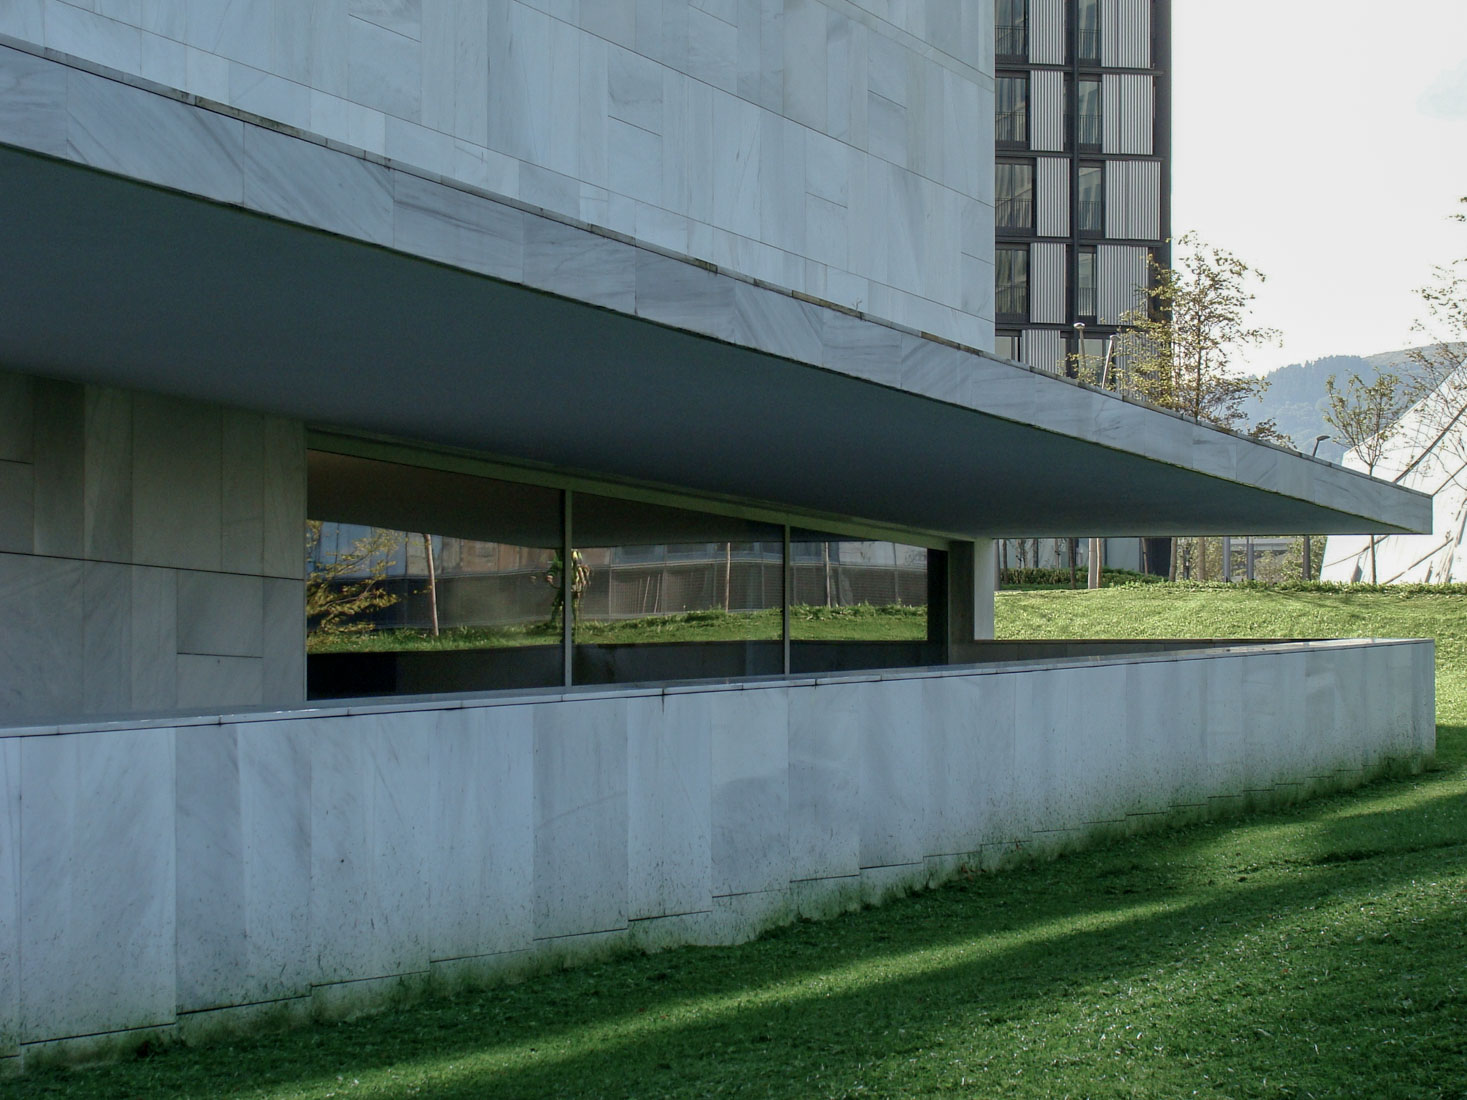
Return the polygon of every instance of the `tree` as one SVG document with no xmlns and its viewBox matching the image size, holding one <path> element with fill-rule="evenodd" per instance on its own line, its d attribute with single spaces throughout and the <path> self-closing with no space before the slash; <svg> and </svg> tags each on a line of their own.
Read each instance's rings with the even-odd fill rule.
<svg viewBox="0 0 1467 1100">
<path fill-rule="evenodd" d="M 1384 456 L 1396 431 L 1401 416 L 1411 404 L 1401 377 L 1393 372 L 1379 372 L 1371 382 L 1352 371 L 1342 389 L 1333 374 L 1326 381 L 1327 396 L 1323 416 L 1335 433 L 1335 438 L 1352 450 L 1369 475 L 1373 476 L 1376 466 Z M 1372 535 L 1369 542 L 1372 585 L 1377 583 L 1376 536 Z"/>
<path fill-rule="evenodd" d="M 1127 387 L 1157 405 L 1184 413 L 1195 421 L 1234 430 L 1245 430 L 1253 438 L 1284 442 L 1271 419 L 1249 429 L 1247 403 L 1256 402 L 1268 386 L 1267 380 L 1244 373 L 1236 358 L 1247 347 L 1277 343 L 1278 331 L 1250 323 L 1249 314 L 1254 297 L 1249 285 L 1266 277 L 1227 250 L 1204 243 L 1195 233 L 1187 233 L 1177 240 L 1180 264 L 1173 269 L 1151 260 L 1149 287 L 1143 289 L 1144 307 L 1125 314 L 1118 342 Z M 1199 579 L 1206 579 L 1205 543 L 1198 558 Z M 1178 546 L 1174 541 L 1172 574 L 1175 579 Z"/>
<path fill-rule="evenodd" d="M 1267 388 L 1266 380 L 1243 373 L 1236 358 L 1247 347 L 1276 343 L 1278 330 L 1251 324 L 1248 315 L 1255 296 L 1249 289 L 1251 281 L 1264 282 L 1265 276 L 1226 250 L 1204 243 L 1190 232 L 1176 242 L 1181 254 L 1177 269 L 1150 262 L 1151 285 L 1143 290 L 1146 307 L 1126 313 L 1119 341 L 1128 387 L 1159 406 L 1180 411 L 1197 421 L 1239 431 L 1249 421 L 1246 403 L 1257 400 Z M 1259 428 L 1268 433 L 1272 425 L 1267 422 Z"/>
<path fill-rule="evenodd" d="M 382 589 L 381 584 L 393 562 L 390 556 L 403 542 L 399 532 L 375 528 L 367 535 L 353 541 L 347 548 L 328 552 L 322 545 L 324 523 L 318 520 L 308 520 L 306 535 L 307 576 L 306 581 L 306 611 L 308 627 L 317 634 L 361 633 L 374 629 L 371 622 L 357 619 L 365 613 L 398 603 L 399 597 Z"/>
</svg>

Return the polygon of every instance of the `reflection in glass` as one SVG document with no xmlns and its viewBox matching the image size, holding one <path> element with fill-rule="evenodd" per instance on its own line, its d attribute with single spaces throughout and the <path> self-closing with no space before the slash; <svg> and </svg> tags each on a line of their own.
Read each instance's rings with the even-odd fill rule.
<svg viewBox="0 0 1467 1100">
<path fill-rule="evenodd" d="M 921 641 L 927 638 L 926 612 L 928 596 L 927 551 L 922 547 L 801 532 L 791 538 L 791 638 L 798 641 Z"/>
<path fill-rule="evenodd" d="M 574 611 L 575 682 L 590 683 L 731 676 L 778 672 L 782 665 L 782 527 L 754 521 L 579 493 L 574 496 L 573 536 L 580 569 L 585 570 L 584 591 Z"/>
</svg>

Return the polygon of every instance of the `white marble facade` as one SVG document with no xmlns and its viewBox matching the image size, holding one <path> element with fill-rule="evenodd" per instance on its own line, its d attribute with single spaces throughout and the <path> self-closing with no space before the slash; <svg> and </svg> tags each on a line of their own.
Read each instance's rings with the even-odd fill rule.
<svg viewBox="0 0 1467 1100">
<path fill-rule="evenodd" d="M 159 0 L 141 5 L 59 0 L 10 0 L 0 6 L 0 39 L 143 82 L 291 132 L 310 134 L 422 173 L 505 197 L 779 286 L 977 347 L 988 347 L 992 328 L 992 3 L 940 0 L 560 0 Z M 217 115 L 196 124 L 228 128 L 233 120 Z"/>
<path fill-rule="evenodd" d="M 304 429 L 297 423 L 170 398 L 0 372 L 0 660 L 0 723 L 261 704 L 294 705 L 304 700 Z"/>
<path fill-rule="evenodd" d="M 1340 641 L 727 685 L 585 690 L 526 698 L 446 700 L 121 725 L 0 731 L 0 1061 L 125 1041 L 132 1027 L 183 1031 L 246 1024 L 266 1005 L 297 1015 L 367 1007 L 399 988 L 491 980 L 610 948 L 741 941 L 773 924 L 940 881 L 961 866 L 994 867 L 1018 852 L 1054 852 L 1102 835 L 1230 812 L 1359 782 L 1389 767 L 1418 767 L 1434 752 L 1433 643 Z M 20 799 L 21 784 L 47 797 Z"/>
</svg>

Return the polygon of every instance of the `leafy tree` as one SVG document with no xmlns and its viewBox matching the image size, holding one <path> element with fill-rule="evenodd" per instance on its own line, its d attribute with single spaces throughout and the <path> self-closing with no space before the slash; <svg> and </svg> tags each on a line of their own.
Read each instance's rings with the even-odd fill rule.
<svg viewBox="0 0 1467 1100">
<path fill-rule="evenodd" d="M 306 582 L 306 606 L 307 622 L 312 632 L 320 634 L 363 633 L 373 629 L 372 622 L 357 619 L 364 613 L 394 605 L 400 597 L 382 589 L 381 585 L 393 563 L 391 555 L 403 542 L 399 532 L 375 528 L 367 535 L 353 541 L 349 547 L 328 553 L 322 546 L 324 522 L 308 519 L 306 534 L 307 577 Z"/>
<path fill-rule="evenodd" d="M 1247 347 L 1277 343 L 1277 330 L 1252 324 L 1248 316 L 1255 297 L 1249 285 L 1266 277 L 1227 250 L 1203 242 L 1194 232 L 1177 239 L 1178 267 L 1167 267 L 1152 260 L 1144 307 L 1124 315 L 1118 345 L 1128 388 L 1160 406 L 1180 411 L 1197 422 L 1243 431 L 1250 419 L 1247 405 L 1258 400 L 1269 384 L 1265 379 L 1243 373 L 1236 358 Z M 1252 438 L 1288 443 L 1270 419 L 1247 431 Z M 1201 542 L 1196 562 L 1199 579 L 1207 579 L 1206 542 Z M 1173 542 L 1172 575 L 1175 580 L 1180 544 Z"/>
<path fill-rule="evenodd" d="M 1276 343 L 1280 334 L 1274 329 L 1253 325 L 1248 316 L 1254 297 L 1249 284 L 1266 278 L 1236 256 L 1189 233 L 1177 240 L 1181 263 L 1173 269 L 1151 261 L 1149 287 L 1145 288 L 1146 308 L 1126 314 L 1119 342 L 1129 388 L 1160 406 L 1180 411 L 1197 421 L 1236 430 L 1248 422 L 1247 402 L 1256 401 L 1268 386 L 1264 379 L 1242 373 L 1236 355 L 1247 347 Z M 1260 426 L 1261 434 L 1277 436 L 1269 421 Z"/>
<path fill-rule="evenodd" d="M 1384 456 L 1398 428 L 1400 418 L 1409 406 L 1409 400 L 1400 375 L 1388 371 L 1379 373 L 1370 382 L 1352 371 L 1342 388 L 1333 374 L 1326 381 L 1327 398 L 1323 414 L 1328 425 L 1334 430 L 1335 438 L 1351 449 L 1370 476 Z M 1377 583 L 1376 536 L 1371 536 L 1369 544 L 1372 584 Z"/>
</svg>

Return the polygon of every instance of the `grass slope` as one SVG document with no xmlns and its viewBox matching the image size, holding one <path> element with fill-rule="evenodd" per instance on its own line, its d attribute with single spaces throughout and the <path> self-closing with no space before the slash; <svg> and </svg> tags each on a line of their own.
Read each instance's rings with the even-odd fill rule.
<svg viewBox="0 0 1467 1100">
<path fill-rule="evenodd" d="M 824 924 L 800 923 L 738 948 L 692 948 L 612 962 L 354 1021 L 193 1050 L 173 1048 L 127 1064 L 39 1073 L 0 1086 L 0 1093 L 41 1097 L 370 1097 L 749 1096 L 820 1097 L 957 1095 L 987 1097 L 1463 1097 L 1467 1091 L 1467 714 L 1460 702 L 1464 624 L 1454 602 L 1335 599 L 1301 593 L 1297 602 L 1258 592 L 1172 591 L 1176 604 L 1154 603 L 1151 588 L 1108 593 L 1010 594 L 1000 602 L 1003 623 L 1046 621 L 1053 636 L 1109 634 L 1436 634 L 1442 656 L 1439 763 L 1430 773 L 1237 823 L 1205 825 L 1112 844 L 1051 863 L 956 883 Z"/>
</svg>

